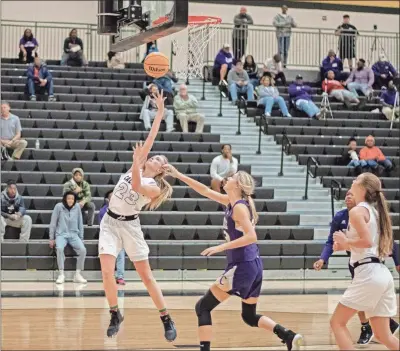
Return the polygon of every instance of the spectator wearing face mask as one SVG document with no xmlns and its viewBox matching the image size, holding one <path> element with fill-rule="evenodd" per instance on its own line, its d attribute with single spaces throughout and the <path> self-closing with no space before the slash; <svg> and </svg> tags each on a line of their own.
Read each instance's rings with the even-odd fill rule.
<svg viewBox="0 0 400 351">
<path fill-rule="evenodd" d="M 246 7 L 241 7 L 240 11 L 241 12 L 234 17 L 234 27 L 232 36 L 233 38 L 233 54 L 236 61 L 241 60 L 246 51 L 248 34 L 248 25 L 253 25 L 254 23 L 252 18 L 247 12 Z"/>
<path fill-rule="evenodd" d="M 397 119 L 398 121 L 399 117 L 399 105 L 400 105 L 398 92 L 395 86 L 393 81 L 390 81 L 388 85 L 388 89 L 383 90 L 382 95 L 381 93 L 380 101 L 382 105 L 382 112 L 388 120 Z"/>
<path fill-rule="evenodd" d="M 372 87 L 374 83 L 374 75 L 373 71 L 369 68 L 365 66 L 365 59 L 359 59 L 357 63 L 357 69 L 353 70 L 346 82 L 347 88 L 352 92 L 358 97 L 358 92 L 360 91 L 369 99 L 371 99 L 373 91 Z"/>
<path fill-rule="evenodd" d="M 388 87 L 389 82 L 393 80 L 394 78 L 398 76 L 398 73 L 391 63 L 387 60 L 385 54 L 379 54 L 379 60 L 372 66 L 372 70 L 374 74 L 375 78 L 374 87 L 379 90 L 383 88 Z"/>
<path fill-rule="evenodd" d="M 116 283 L 119 285 L 124 285 L 126 284 L 124 279 L 125 265 L 125 250 L 123 249 L 122 248 L 116 259 Z M 99 223 L 100 224 L 102 219 L 107 212 L 109 206 L 109 202 L 113 193 L 112 189 L 105 194 L 104 199 L 104 203 L 100 210 L 98 215 Z"/>
</svg>

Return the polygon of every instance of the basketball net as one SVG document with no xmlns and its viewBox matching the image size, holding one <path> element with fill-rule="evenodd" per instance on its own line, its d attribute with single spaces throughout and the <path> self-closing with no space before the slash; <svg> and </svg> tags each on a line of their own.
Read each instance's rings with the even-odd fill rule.
<svg viewBox="0 0 400 351">
<path fill-rule="evenodd" d="M 181 79 L 196 78 L 203 78 L 204 55 L 209 42 L 214 36 L 219 29 L 221 18 L 208 16 L 189 16 L 188 21 L 187 36 L 188 40 L 187 43 L 181 43 L 176 39 L 172 40 L 172 49 L 175 60 L 173 63 L 173 68 L 177 77 Z"/>
</svg>

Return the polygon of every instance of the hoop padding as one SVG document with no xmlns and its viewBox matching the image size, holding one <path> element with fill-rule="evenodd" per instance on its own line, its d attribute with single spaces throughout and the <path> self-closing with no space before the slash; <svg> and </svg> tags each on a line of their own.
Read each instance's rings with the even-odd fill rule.
<svg viewBox="0 0 400 351">
<path fill-rule="evenodd" d="M 219 29 L 219 25 L 221 22 L 221 18 L 209 16 L 188 16 L 188 27 L 187 46 L 185 42 L 180 44 L 177 39 L 172 41 L 173 47 L 173 51 L 175 59 L 173 63 L 173 68 L 177 76 L 182 79 L 193 78 L 203 78 L 204 54 L 209 42 L 214 36 Z M 154 25 L 159 24 L 166 20 L 166 16 L 153 22 Z"/>
</svg>

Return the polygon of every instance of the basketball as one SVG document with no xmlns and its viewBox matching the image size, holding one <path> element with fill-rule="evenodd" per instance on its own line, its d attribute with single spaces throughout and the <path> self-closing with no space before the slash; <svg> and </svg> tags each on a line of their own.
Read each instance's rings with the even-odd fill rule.
<svg viewBox="0 0 400 351">
<path fill-rule="evenodd" d="M 167 56 L 163 54 L 158 52 L 153 52 L 155 53 L 151 53 L 145 58 L 144 63 L 144 69 L 147 75 L 148 75 L 155 78 L 159 78 L 163 76 L 168 72 L 169 68 L 169 60 Z"/>
</svg>

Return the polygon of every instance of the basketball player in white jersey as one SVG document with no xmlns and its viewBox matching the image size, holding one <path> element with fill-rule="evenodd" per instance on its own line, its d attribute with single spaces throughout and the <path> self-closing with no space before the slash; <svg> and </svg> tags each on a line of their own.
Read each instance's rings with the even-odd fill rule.
<svg viewBox="0 0 400 351">
<path fill-rule="evenodd" d="M 353 281 L 342 297 L 331 319 L 331 326 L 340 350 L 355 350 L 349 331 L 346 326 L 349 320 L 359 311 L 364 311 L 369 319 L 375 337 L 390 350 L 399 350 L 399 340 L 390 332 L 389 319 L 397 314 L 398 310 L 393 278 L 389 270 L 381 261 L 392 253 L 393 238 L 391 221 L 386 200 L 381 188 L 381 183 L 378 177 L 370 173 L 365 173 L 357 177 L 352 186 L 351 191 L 355 198 L 356 206 L 349 212 L 349 226 L 346 234 L 340 231 L 334 233 L 334 251 L 346 250 L 351 252 L 350 263 L 354 268 L 355 275 Z"/>
<path fill-rule="evenodd" d="M 165 331 L 165 338 L 171 342 L 176 338 L 177 334 L 174 324 L 169 315 L 162 292 L 152 274 L 148 259 L 149 249 L 140 226 L 139 213 L 144 206 L 150 210 L 157 209 L 172 193 L 172 188 L 164 178 L 165 172 L 162 167 L 169 162 L 165 156 L 157 155 L 147 160 L 148 155 L 152 147 L 164 115 L 164 100 L 161 93 L 156 95 L 155 100 L 158 110 L 151 129 L 144 145 L 140 143 L 134 153 L 133 167 L 125 174 L 121 176 L 110 199 L 108 210 L 100 223 L 99 252 L 104 288 L 110 308 L 111 320 L 107 332 L 107 337 L 112 337 L 118 333 L 120 325 L 124 319 L 118 308 L 117 295 L 117 286 L 114 277 L 114 270 L 116 258 L 121 250 L 123 248 L 134 265 L 136 270 L 147 289 L 154 303 L 159 310 Z"/>
</svg>

